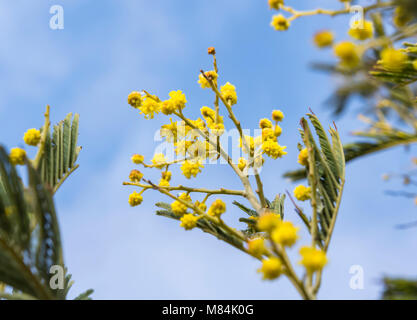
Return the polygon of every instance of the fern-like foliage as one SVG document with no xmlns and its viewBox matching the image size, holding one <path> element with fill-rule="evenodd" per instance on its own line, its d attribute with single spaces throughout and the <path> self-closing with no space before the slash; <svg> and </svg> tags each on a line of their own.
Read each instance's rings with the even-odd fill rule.
<svg viewBox="0 0 417 320">
<path fill-rule="evenodd" d="M 66 271 L 64 265 L 60 231 L 50 188 L 42 180 L 40 174 L 32 165 L 31 161 L 27 160 L 25 165 L 28 177 L 28 184 L 25 188 L 14 166 L 10 163 L 8 154 L 2 146 L 0 146 L 0 285 L 0 298 L 11 299 L 66 299 L 69 290 L 73 284 L 70 273 L 65 275 L 63 289 L 52 289 L 50 284 L 51 278 L 54 274 L 51 270 L 51 266 L 60 266 Z M 92 292 L 91 288 L 76 298 L 78 299 L 88 299 Z M 4 293 L 4 285 L 13 291 Z"/>
<path fill-rule="evenodd" d="M 16 291 L 24 295 L 39 299 L 52 299 L 58 297 L 58 293 L 49 288 L 50 274 L 50 266 L 55 265 L 63 266 L 62 250 L 59 229 L 54 206 L 50 192 L 45 187 L 36 171 L 28 161 L 26 165 L 29 178 L 29 186 L 25 189 L 14 167 L 9 161 L 8 155 L 2 146 L 0 148 L 0 274 L 0 281 L 11 287 Z"/>
<path fill-rule="evenodd" d="M 53 126 L 52 135 L 49 129 L 46 136 L 45 147 L 40 167 L 40 175 L 43 181 L 49 185 L 55 193 L 62 183 L 72 172 L 78 168 L 76 161 L 81 150 L 81 147 L 77 145 L 78 137 L 79 115 L 75 113 L 74 118 L 70 112 L 64 120 Z"/>
<path fill-rule="evenodd" d="M 327 250 L 334 228 L 342 196 L 345 178 L 345 158 L 343 148 L 336 128 L 329 130 L 331 138 L 331 142 L 317 117 L 312 113 L 307 115 L 313 126 L 319 143 L 316 142 L 307 120 L 303 118 L 301 121 L 302 130 L 300 130 L 303 141 L 308 151 L 308 158 L 307 173 L 308 183 L 311 188 L 311 203 L 313 210 L 312 217 L 310 223 L 310 232 L 326 251 Z"/>
</svg>

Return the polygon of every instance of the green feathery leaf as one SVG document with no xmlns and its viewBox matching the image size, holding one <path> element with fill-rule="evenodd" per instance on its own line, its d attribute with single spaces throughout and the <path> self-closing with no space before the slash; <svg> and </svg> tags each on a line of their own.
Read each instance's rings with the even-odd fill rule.
<svg viewBox="0 0 417 320">
<path fill-rule="evenodd" d="M 81 146 L 77 146 L 79 121 L 79 115 L 75 113 L 74 118 L 70 112 L 64 120 L 53 126 L 52 136 L 48 131 L 45 146 L 45 151 L 43 155 L 40 167 L 40 172 L 42 180 L 50 186 L 51 190 L 56 191 L 67 177 L 75 170 L 77 169 L 76 161 L 81 150 Z"/>
<path fill-rule="evenodd" d="M 305 145 L 308 151 L 308 163 L 307 168 L 308 172 L 307 176 L 309 185 L 311 188 L 311 203 L 313 211 L 310 231 L 312 235 L 325 250 L 327 250 L 335 224 L 341 200 L 345 177 L 345 162 L 343 148 L 338 133 L 336 129 L 330 129 L 331 144 L 321 124 L 316 116 L 312 114 L 307 114 L 319 139 L 320 146 L 318 146 L 309 127 L 307 120 L 303 118 L 301 121 L 303 132 L 302 136 Z"/>
</svg>

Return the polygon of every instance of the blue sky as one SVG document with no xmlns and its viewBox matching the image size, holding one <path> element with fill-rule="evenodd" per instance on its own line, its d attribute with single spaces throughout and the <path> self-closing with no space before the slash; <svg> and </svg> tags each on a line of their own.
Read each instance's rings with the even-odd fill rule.
<svg viewBox="0 0 417 320">
<path fill-rule="evenodd" d="M 41 127 L 45 104 L 51 104 L 53 121 L 59 121 L 69 112 L 81 113 L 80 142 L 84 149 L 79 158 L 80 167 L 61 189 L 56 199 L 64 240 L 65 260 L 76 282 L 72 294 L 91 287 L 95 289 L 94 299 L 291 299 L 299 297 L 286 279 L 265 283 L 256 272 L 259 263 L 198 230 L 186 232 L 174 222 L 154 215 L 154 203 L 165 199 L 157 193 L 146 193 L 144 204 L 131 209 L 126 201 L 132 189 L 121 186 L 133 166 L 129 160 L 131 154 L 139 152 L 150 158 L 155 146 L 153 140 L 155 130 L 168 119 L 162 116 L 153 121 L 146 121 L 126 104 L 129 91 L 146 89 L 165 98 L 170 90 L 182 89 L 188 97 L 187 113 L 194 118 L 202 105 L 209 105 L 213 99 L 207 90 L 201 90 L 196 83 L 199 69 L 210 69 L 211 59 L 206 55 L 207 46 L 217 47 L 221 81 L 231 81 L 237 88 L 240 103 L 234 109 L 246 128 L 256 128 L 259 118 L 269 116 L 272 109 L 281 108 L 286 116 L 280 143 L 288 146 L 288 156 L 281 160 L 267 163 L 262 174 L 269 198 L 295 186 L 281 177 L 284 172 L 296 166 L 299 118 L 311 107 L 326 124 L 334 120 L 324 102 L 338 80 L 310 71 L 310 61 L 332 59 L 330 53 L 316 50 L 311 43 L 313 32 L 325 28 L 336 29 L 339 39 L 345 39 L 348 17 L 335 19 L 311 17 L 295 22 L 287 33 L 277 33 L 268 26 L 272 15 L 265 1 L 235 0 L 156 0 L 152 1 L 130 0 L 56 0 L 52 1 L 0 0 L 0 121 L 1 141 L 9 147 L 22 144 L 22 135 L 27 128 Z M 354 162 L 348 166 L 346 188 L 319 299 L 378 299 L 381 290 L 380 279 L 385 274 L 414 276 L 417 258 L 413 251 L 417 244 L 417 234 L 414 229 L 397 231 L 395 224 L 415 220 L 415 208 L 412 201 L 384 196 L 385 190 L 399 188 L 398 184 L 382 183 L 382 173 L 402 170 L 408 167 L 410 155 L 399 148 Z M 194 184 L 238 188 L 238 181 L 226 166 L 205 169 Z M 335 119 L 344 141 L 352 141 L 349 132 L 361 127 L 352 111 L 342 119 Z M 51 30 L 49 8 L 57 4 L 64 6 L 65 30 Z M 353 265 L 362 265 L 366 283 L 363 290 L 351 290 L 349 268 Z M 226 221 L 236 221 L 241 213 L 229 206 Z M 299 224 L 289 201 L 286 207 L 287 217 Z M 306 0 L 287 1 L 301 8 L 311 7 Z M 315 6 L 335 6 L 335 0 L 315 1 Z M 185 181 L 175 174 L 174 181 Z M 309 241 L 303 236 L 301 243 Z"/>
</svg>

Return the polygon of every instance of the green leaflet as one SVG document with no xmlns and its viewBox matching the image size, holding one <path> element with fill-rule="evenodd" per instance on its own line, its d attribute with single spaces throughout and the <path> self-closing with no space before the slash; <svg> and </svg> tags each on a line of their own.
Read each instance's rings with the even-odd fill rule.
<svg viewBox="0 0 417 320">
<path fill-rule="evenodd" d="M 63 151 L 63 168 L 68 168 L 70 167 L 70 163 L 71 141 L 71 135 L 72 131 L 71 128 L 71 124 L 72 114 L 71 113 L 66 116 L 66 117 L 63 122 L 62 127 L 62 131 L 63 139 L 62 137 Z"/>
<path fill-rule="evenodd" d="M 255 210 L 248 208 L 242 204 L 234 200 L 232 204 L 236 206 L 242 210 L 243 211 L 250 216 L 257 217 L 258 215 L 258 214 Z"/>
<path fill-rule="evenodd" d="M 332 142 L 331 144 L 322 126 L 316 116 L 312 114 L 307 114 L 319 139 L 319 146 L 316 142 L 308 124 L 307 120 L 303 118 L 301 122 L 303 130 L 302 138 L 308 151 L 308 164 L 307 168 L 308 172 L 308 183 L 311 188 L 311 203 L 313 210 L 311 222 L 311 233 L 326 251 L 327 250 L 334 227 L 341 200 L 345 178 L 345 161 L 343 148 L 337 130 L 333 129 L 329 130 Z"/>
<path fill-rule="evenodd" d="M 70 150 L 70 160 L 69 167 L 73 167 L 74 166 L 81 148 L 77 146 L 79 122 L 79 114 L 75 114 L 74 117 L 71 128 Z"/>
<path fill-rule="evenodd" d="M 41 179 L 49 185 L 54 192 L 68 175 L 77 168 L 76 161 L 81 150 L 81 146 L 77 146 L 79 121 L 79 115 L 75 113 L 74 118 L 70 112 L 64 120 L 53 126 L 53 133 L 48 132 L 45 145 L 45 151 L 41 161 L 40 170 Z"/>
</svg>

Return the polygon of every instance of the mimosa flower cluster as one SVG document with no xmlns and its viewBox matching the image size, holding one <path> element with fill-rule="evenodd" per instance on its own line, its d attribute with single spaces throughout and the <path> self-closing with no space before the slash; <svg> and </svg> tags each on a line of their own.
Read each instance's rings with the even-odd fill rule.
<svg viewBox="0 0 417 320">
<path fill-rule="evenodd" d="M 210 233 L 222 232 L 220 238 L 262 262 L 259 271 L 265 280 L 272 280 L 284 275 L 291 279 L 304 298 L 314 298 L 318 287 L 308 289 L 296 273 L 286 251 L 294 248 L 300 238 L 299 229 L 274 211 L 264 192 L 260 171 L 267 159 L 276 160 L 286 156 L 286 147 L 280 144 L 282 129 L 280 124 L 286 116 L 280 109 L 272 110 L 270 117 L 259 119 L 259 135 L 249 135 L 245 133 L 236 115 L 239 111 L 237 89 L 231 82 L 220 83 L 221 78 L 219 72 L 214 48 L 209 48 L 208 52 L 213 58 L 213 70 L 201 71 L 196 78 L 197 83 L 203 90 L 211 90 L 214 96 L 214 105 L 198 107 L 200 116 L 196 118 L 186 117 L 186 111 L 191 108 L 184 92 L 178 90 L 170 91 L 166 100 L 145 90 L 131 92 L 128 96 L 127 102 L 147 120 L 168 115 L 167 122 L 161 126 L 160 134 L 164 141 L 174 147 L 176 158 L 172 159 L 162 153 L 156 152 L 150 160 L 139 154 L 131 155 L 131 162 L 138 166 L 129 173 L 129 182 L 123 183 L 139 189 L 130 194 L 128 201 L 132 207 L 142 204 L 144 200 L 144 193 L 149 190 L 155 190 L 172 200 L 164 206 L 171 218 L 179 220 L 179 226 L 188 231 L 197 228 L 203 229 L 210 224 Z M 216 189 L 173 184 L 175 167 L 179 166 L 179 172 L 188 180 L 197 179 L 204 172 L 206 160 L 223 158 L 241 182 L 243 190 L 226 189 L 223 183 Z M 248 220 L 248 232 L 240 231 L 226 224 L 222 218 L 230 209 L 223 198 L 227 196 L 235 198 L 240 197 L 248 202 L 251 206 L 253 213 Z M 299 263 L 307 274 L 309 279 L 319 275 L 327 263 L 325 250 L 316 247 L 316 240 L 309 246 L 302 246 L 299 250 Z M 220 139 L 225 133 L 230 123 L 239 132 L 239 146 L 242 155 L 236 160 L 228 153 Z M 308 201 L 312 196 L 311 186 L 298 185 L 294 190 L 295 200 Z M 301 166 L 307 167 L 309 163 L 309 151 L 305 148 L 300 150 L 298 161 Z M 148 169 L 159 171 L 159 178 L 154 181 L 144 172 Z"/>
</svg>

